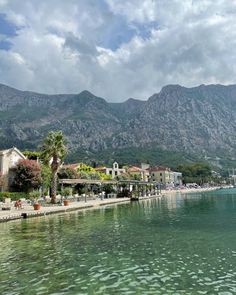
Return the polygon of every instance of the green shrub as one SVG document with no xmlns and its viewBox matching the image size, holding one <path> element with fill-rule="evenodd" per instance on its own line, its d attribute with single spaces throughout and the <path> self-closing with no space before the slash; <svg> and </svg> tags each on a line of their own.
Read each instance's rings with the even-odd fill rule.
<svg viewBox="0 0 236 295">
<path fill-rule="evenodd" d="M 14 180 L 12 186 L 16 191 L 29 193 L 32 189 L 36 189 L 39 188 L 42 183 L 41 170 L 41 168 L 38 162 L 34 160 L 29 160 L 25 159 L 27 160 L 20 160 L 17 164 L 12 170 L 14 171 Z"/>
<path fill-rule="evenodd" d="M 61 190 L 61 193 L 66 199 L 67 197 L 72 195 L 72 188 L 70 187 L 66 187 Z"/>
<path fill-rule="evenodd" d="M 31 191 L 28 195 L 31 200 L 37 200 L 40 196 L 40 192 L 38 190 L 35 190 Z"/>
<path fill-rule="evenodd" d="M 12 201 L 15 201 L 16 200 L 25 198 L 26 200 L 28 197 L 29 196 L 25 193 L 19 192 L 0 192 L 0 201 L 3 202 L 5 198 L 11 198 Z"/>
</svg>

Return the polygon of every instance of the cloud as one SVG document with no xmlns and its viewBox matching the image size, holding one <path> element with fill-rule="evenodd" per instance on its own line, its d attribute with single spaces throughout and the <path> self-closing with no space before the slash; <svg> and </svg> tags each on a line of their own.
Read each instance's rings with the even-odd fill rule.
<svg viewBox="0 0 236 295">
<path fill-rule="evenodd" d="M 146 99 L 167 84 L 181 84 L 185 86 L 195 86 L 200 84 L 217 83 L 236 83 L 235 75 L 236 27 L 235 21 L 236 7 L 236 1 L 212 0 L 126 0 L 72 0 L 68 1 L 52 0 L 45 0 L 37 1 L 31 0 L 19 1 L 15 0 L 7 1 L 0 0 L 0 16 L 4 16 L 5 31 L 0 40 L 0 82 L 22 89 L 48 93 L 77 93 L 86 89 L 111 101 L 121 101 L 130 97 Z"/>
<path fill-rule="evenodd" d="M 98 53 L 96 46 L 96 44 L 91 42 L 91 41 L 76 37 L 72 34 L 70 32 L 67 36 L 66 34 L 65 43 L 65 47 L 67 47 L 77 52 L 82 55 L 93 56 L 95 57 Z"/>
</svg>

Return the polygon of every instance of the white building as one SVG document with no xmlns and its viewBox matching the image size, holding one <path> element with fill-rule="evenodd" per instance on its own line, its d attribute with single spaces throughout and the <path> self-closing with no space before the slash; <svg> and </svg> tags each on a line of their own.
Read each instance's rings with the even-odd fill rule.
<svg viewBox="0 0 236 295">
<path fill-rule="evenodd" d="M 113 179 L 117 176 L 118 176 L 126 172 L 126 170 L 121 168 L 119 168 L 119 164 L 116 162 L 114 162 L 112 166 L 112 168 L 106 167 L 98 167 L 94 169 L 98 172 L 102 172 L 106 174 L 106 175 L 110 175 L 112 178 Z"/>
<path fill-rule="evenodd" d="M 174 184 L 176 186 L 182 186 L 183 185 L 182 178 L 182 173 L 180 172 L 173 172 Z"/>
<path fill-rule="evenodd" d="M 19 160 L 26 159 L 26 158 L 17 148 L 13 147 L 13 148 L 5 150 L 1 150 L 0 153 L 0 174 L 4 180 L 3 179 L 3 184 L 0 188 L 0 191 L 7 191 L 9 187 L 9 184 L 11 181 L 10 169 L 15 167 Z"/>
</svg>

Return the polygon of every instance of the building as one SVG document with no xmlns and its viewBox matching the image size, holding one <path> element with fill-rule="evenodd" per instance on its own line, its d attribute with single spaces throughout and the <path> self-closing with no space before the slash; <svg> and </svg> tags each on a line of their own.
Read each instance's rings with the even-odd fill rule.
<svg viewBox="0 0 236 295">
<path fill-rule="evenodd" d="M 168 185 L 173 185 L 174 183 L 174 177 L 173 173 L 170 168 L 169 168 L 162 166 L 157 166 L 149 169 L 150 176 L 150 180 L 153 181 L 154 181 L 167 186 Z"/>
<path fill-rule="evenodd" d="M 148 181 L 149 179 L 149 165 L 147 164 L 141 164 L 141 168 L 136 166 L 132 166 L 127 169 L 127 173 L 132 176 L 132 178 L 143 181 Z"/>
<path fill-rule="evenodd" d="M 1 191 L 5 191 L 9 190 L 9 186 L 11 182 L 12 178 L 12 174 L 10 173 L 10 169 L 15 167 L 19 160 L 26 159 L 26 157 L 15 147 L 13 147 L 13 148 L 5 150 L 1 150 L 0 153 L 0 175 L 2 175 L 3 181 L 2 180 L 2 185 L 0 188 Z"/>
<path fill-rule="evenodd" d="M 162 166 L 158 166 L 149 169 L 150 175 L 150 179 L 151 181 L 155 181 L 166 186 L 167 187 L 182 186 L 182 173 L 178 172 L 171 171 L 171 169 L 167 167 Z"/>
<path fill-rule="evenodd" d="M 143 176 L 142 169 L 136 166 L 130 166 L 132 167 L 128 167 L 127 172 L 132 178 L 132 179 L 139 180 L 143 180 Z"/>
<path fill-rule="evenodd" d="M 174 185 L 177 187 L 179 187 L 183 185 L 182 174 L 181 172 L 173 172 L 174 176 Z"/>
<path fill-rule="evenodd" d="M 126 170 L 122 168 L 119 168 L 119 164 L 116 162 L 114 162 L 112 166 L 112 168 L 104 167 L 98 167 L 94 169 L 98 172 L 101 172 L 107 175 L 110 175 L 112 178 L 113 179 L 117 176 L 122 175 L 120 174 L 126 173 Z"/>
<path fill-rule="evenodd" d="M 236 170 L 234 167 L 233 169 L 229 169 L 228 174 L 229 172 L 229 176 L 230 182 L 234 187 L 236 184 Z"/>
</svg>

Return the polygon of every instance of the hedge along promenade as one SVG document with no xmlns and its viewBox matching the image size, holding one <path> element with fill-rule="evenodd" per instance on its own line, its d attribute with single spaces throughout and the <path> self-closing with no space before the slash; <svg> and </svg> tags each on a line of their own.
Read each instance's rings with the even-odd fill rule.
<svg viewBox="0 0 236 295">
<path fill-rule="evenodd" d="M 4 202 L 5 198 L 9 198 L 12 200 L 10 201 L 15 201 L 19 199 L 29 199 L 29 197 L 27 193 L 21 192 L 0 192 L 0 202 Z"/>
</svg>

